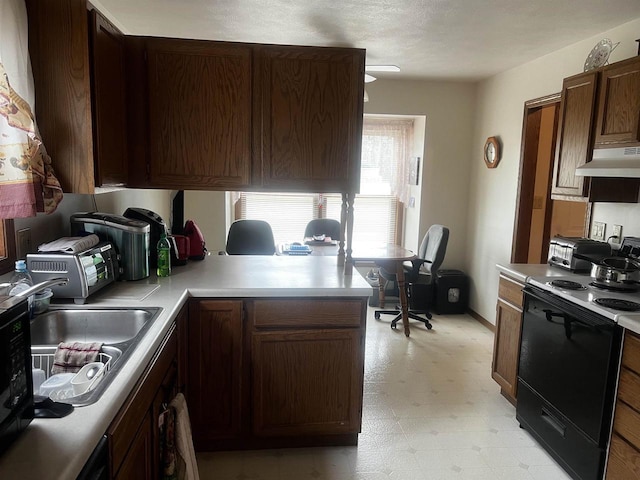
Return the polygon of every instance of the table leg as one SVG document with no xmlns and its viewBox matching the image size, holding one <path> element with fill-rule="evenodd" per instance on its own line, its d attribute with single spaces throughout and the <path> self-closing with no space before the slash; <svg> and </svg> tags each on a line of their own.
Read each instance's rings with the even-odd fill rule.
<svg viewBox="0 0 640 480">
<path fill-rule="evenodd" d="M 405 277 L 404 273 L 403 262 L 396 262 L 396 275 L 398 283 L 400 302 L 401 308 L 402 320 L 404 328 L 405 336 L 408 337 L 410 336 L 409 324 L 408 311 L 408 302 L 405 287 Z"/>
</svg>

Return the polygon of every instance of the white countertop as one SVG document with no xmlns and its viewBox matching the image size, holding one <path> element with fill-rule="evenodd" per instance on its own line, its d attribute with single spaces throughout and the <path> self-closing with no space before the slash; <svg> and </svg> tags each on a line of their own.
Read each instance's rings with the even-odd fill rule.
<svg viewBox="0 0 640 480">
<path fill-rule="evenodd" d="M 87 306 L 161 307 L 163 310 L 96 404 L 76 408 L 73 413 L 63 419 L 34 419 L 23 434 L 0 458 L 0 479 L 40 480 L 57 479 L 74 480 L 143 372 L 188 297 L 265 297 L 332 296 L 366 297 L 371 295 L 373 289 L 355 269 L 353 276 L 344 276 L 335 257 L 313 256 L 276 257 L 256 256 L 223 256 L 211 255 L 199 262 L 189 262 L 186 266 L 174 267 L 170 277 L 158 278 L 154 275 L 146 279 L 133 282 L 119 282 L 104 288 L 94 296 L 88 297 Z"/>
<path fill-rule="evenodd" d="M 588 274 L 576 274 L 569 271 L 556 267 L 552 267 L 546 264 L 509 264 L 503 265 L 499 264 L 495 266 L 501 272 L 524 283 L 528 282 L 540 287 L 551 277 L 561 277 L 568 280 L 576 281 L 580 283 L 587 283 L 590 278 Z M 579 298 L 576 292 L 557 289 L 553 293 L 570 301 L 577 302 L 582 306 L 614 320 L 621 326 L 634 332 L 640 334 L 640 313 L 636 312 L 615 312 L 601 307 L 591 302 L 593 294 L 584 293 L 585 299 Z M 605 293 L 599 291 L 596 296 L 617 297 L 624 298 L 621 295 L 609 292 Z"/>
<path fill-rule="evenodd" d="M 530 277 L 553 276 L 565 276 L 570 272 L 545 264 L 497 264 L 496 267 L 500 272 L 523 283 Z"/>
</svg>

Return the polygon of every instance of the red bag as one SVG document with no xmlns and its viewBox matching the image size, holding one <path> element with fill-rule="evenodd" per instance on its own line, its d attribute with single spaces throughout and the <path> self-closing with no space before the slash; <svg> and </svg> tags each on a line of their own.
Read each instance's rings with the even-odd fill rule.
<svg viewBox="0 0 640 480">
<path fill-rule="evenodd" d="M 190 252 L 189 259 L 194 260 L 203 260 L 207 252 L 205 245 L 205 241 L 201 231 L 194 221 L 188 220 L 185 225 L 183 234 L 189 238 Z"/>
</svg>

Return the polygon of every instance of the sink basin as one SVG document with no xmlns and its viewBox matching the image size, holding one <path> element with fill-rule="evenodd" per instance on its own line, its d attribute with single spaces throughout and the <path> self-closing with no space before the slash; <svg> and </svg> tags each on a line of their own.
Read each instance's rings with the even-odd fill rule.
<svg viewBox="0 0 640 480">
<path fill-rule="evenodd" d="M 157 307 L 139 308 L 94 308 L 83 306 L 56 307 L 35 317 L 31 323 L 31 349 L 34 368 L 42 368 L 48 377 L 50 373 L 56 348 L 60 342 L 99 342 L 103 343 L 99 361 L 108 362 L 108 370 L 95 389 L 80 395 L 68 398 L 60 401 L 78 406 L 82 406 L 95 403 L 113 380 L 132 352 L 163 309 Z"/>
<path fill-rule="evenodd" d="M 114 308 L 75 308 L 53 309 L 35 317 L 31 324 L 31 345 L 57 345 L 61 342 L 100 342 L 108 344 L 117 344 L 131 340 L 142 331 L 157 314 L 160 309 L 156 308 L 138 308 L 134 309 Z"/>
</svg>

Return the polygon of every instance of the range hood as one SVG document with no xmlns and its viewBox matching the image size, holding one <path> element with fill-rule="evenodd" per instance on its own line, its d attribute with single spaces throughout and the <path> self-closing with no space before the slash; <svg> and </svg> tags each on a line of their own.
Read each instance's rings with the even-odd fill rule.
<svg viewBox="0 0 640 480">
<path fill-rule="evenodd" d="M 640 178 L 640 147 L 619 147 L 617 148 L 594 149 L 592 161 L 578 167 L 575 172 L 576 176 L 604 177 Z"/>
</svg>

